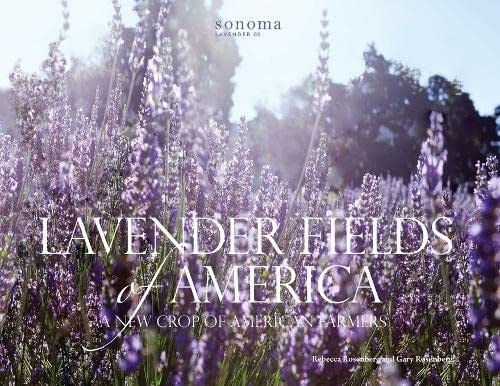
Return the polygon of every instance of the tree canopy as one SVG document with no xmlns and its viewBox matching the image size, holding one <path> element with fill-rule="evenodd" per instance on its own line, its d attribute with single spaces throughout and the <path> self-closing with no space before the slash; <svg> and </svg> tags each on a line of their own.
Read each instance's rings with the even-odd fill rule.
<svg viewBox="0 0 500 386">
<path fill-rule="evenodd" d="M 358 182 L 364 173 L 388 174 L 408 178 L 419 154 L 422 141 L 426 138 L 429 113 L 434 110 L 443 113 L 445 118 L 445 139 L 448 150 L 448 161 L 445 175 L 454 184 L 470 180 L 475 171 L 475 161 L 498 151 L 495 116 L 481 116 L 475 108 L 469 94 L 465 92 L 457 81 L 451 81 L 440 75 L 431 76 L 425 85 L 421 82 L 419 72 L 396 61 L 385 58 L 372 43 L 364 53 L 365 70 L 347 84 L 329 83 L 329 92 L 331 99 L 321 121 L 322 130 L 328 134 L 330 162 L 334 184 Z M 300 85 L 291 89 L 284 97 L 283 108 L 279 115 L 260 106 L 256 118 L 250 122 L 253 156 L 258 163 L 270 163 L 275 170 L 285 178 L 294 182 L 298 177 L 304 158 L 313 120 L 311 106 L 314 83 L 311 76 Z M 264 160 L 262 154 L 271 154 Z M 287 146 L 278 147 L 286 141 Z"/>
</svg>

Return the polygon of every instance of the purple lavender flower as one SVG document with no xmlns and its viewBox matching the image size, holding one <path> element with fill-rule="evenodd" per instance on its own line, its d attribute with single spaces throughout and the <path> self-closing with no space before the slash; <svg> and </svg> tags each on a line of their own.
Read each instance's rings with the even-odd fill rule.
<svg viewBox="0 0 500 386">
<path fill-rule="evenodd" d="M 442 122 L 443 124 L 443 116 L 433 111 L 430 116 L 430 127 L 428 131 L 429 138 L 423 143 L 421 152 L 423 157 L 422 162 L 423 187 L 426 193 L 429 197 L 434 198 L 442 191 L 442 180 L 444 164 L 447 158 L 447 152 L 444 148 L 444 140 Z"/>
<path fill-rule="evenodd" d="M 123 344 L 121 357 L 120 358 L 118 364 L 120 368 L 125 374 L 129 374 L 137 370 L 140 364 L 141 360 L 142 343 L 140 336 L 136 335 L 132 335 L 126 337 Z"/>
<path fill-rule="evenodd" d="M 498 286 L 497 280 L 499 267 L 498 256 L 499 247 L 498 242 L 498 210 L 500 206 L 500 193 L 498 177 L 494 177 L 489 185 L 489 192 L 483 199 L 479 211 L 479 217 L 470 230 L 473 246 L 470 255 L 471 266 L 473 274 L 473 286 L 474 292 L 471 302 L 471 321 L 474 330 L 472 343 L 478 347 L 486 347 L 491 337 L 492 331 L 500 325 L 500 318 L 498 318 L 499 306 L 497 294 Z"/>
</svg>

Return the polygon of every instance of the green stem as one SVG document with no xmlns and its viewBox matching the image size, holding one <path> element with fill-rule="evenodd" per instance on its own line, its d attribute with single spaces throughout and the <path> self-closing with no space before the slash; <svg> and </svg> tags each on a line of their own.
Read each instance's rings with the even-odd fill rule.
<svg viewBox="0 0 500 386">
<path fill-rule="evenodd" d="M 294 206 L 298 199 L 304 178 L 308 160 L 312 151 L 314 144 L 315 139 L 322 113 L 322 109 L 319 109 L 316 116 L 312 131 L 308 148 L 301 173 L 294 196 L 292 200 L 286 217 L 284 223 L 283 230 L 279 236 L 277 244 L 280 245 L 281 241 L 282 241 L 287 229 L 288 223 L 291 217 L 294 210 Z"/>
<path fill-rule="evenodd" d="M 126 103 L 123 116 L 122 118 L 121 127 L 124 128 L 128 114 L 131 101 L 132 95 L 134 89 L 137 73 L 135 70 L 132 74 L 131 82 L 130 82 L 128 94 Z"/>
</svg>

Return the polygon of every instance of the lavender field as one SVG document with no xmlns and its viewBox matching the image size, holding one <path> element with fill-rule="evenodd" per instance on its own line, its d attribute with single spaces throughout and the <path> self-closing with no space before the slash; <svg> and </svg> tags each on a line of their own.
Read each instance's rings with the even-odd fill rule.
<svg viewBox="0 0 500 386">
<path fill-rule="evenodd" d="M 335 140 L 325 128 L 337 118 L 327 114 L 336 97 L 330 93 L 329 67 L 328 14 L 318 15 L 318 31 L 322 38 L 309 109 L 305 160 L 294 178 L 279 177 L 272 166 L 253 162 L 250 142 L 251 128 L 243 117 L 236 128 L 207 104 L 211 97 L 203 91 L 187 32 L 182 26 L 171 27 L 171 0 L 161 0 L 155 9 L 143 9 L 133 38 L 125 39 L 118 0 L 113 0 L 115 10 L 109 44 L 112 60 L 102 69 L 106 87 L 93 90 L 93 100 L 71 88 L 68 64 L 60 48 L 70 23 L 66 21 L 59 39 L 51 45 L 39 73 L 26 74 L 17 66 L 12 73 L 9 102 L 15 115 L 14 130 L 0 134 L 0 384 L 11 385 L 489 385 L 500 383 L 499 291 L 500 233 L 500 177 L 496 155 L 470 160 L 476 166 L 475 180 L 452 184 L 446 174 L 457 154 L 448 149 L 444 134 L 454 130 L 443 111 L 428 113 L 428 128 L 409 176 L 398 177 L 363 172 L 355 184 L 333 184 L 331 162 Z M 237 232 L 236 246 L 224 240 L 216 253 L 194 253 L 193 224 L 196 218 L 216 219 L 226 234 Z M 247 279 L 233 280 L 235 265 L 244 270 L 257 265 L 264 268 L 252 271 L 259 298 L 273 298 L 277 275 L 285 275 L 294 291 L 284 291 L 282 302 L 257 302 L 249 296 Z M 394 217 L 416 218 L 430 230 L 437 217 L 452 218 L 452 222 L 437 221 L 437 229 L 452 242 L 447 254 L 442 239 L 432 232 L 422 249 L 418 223 L 407 221 L 399 234 Z M 329 218 L 356 218 L 351 231 L 357 235 L 345 253 L 331 253 L 332 238 L 345 251 L 345 228 L 333 233 Z M 214 227 L 206 227 L 197 243 L 202 251 L 213 251 L 221 240 Z M 268 239 L 256 247 L 254 234 L 273 231 L 270 223 L 260 224 L 258 218 L 276 219 L 275 239 L 281 255 Z M 364 267 L 369 270 L 379 301 L 367 290 L 357 291 Z M 320 271 L 332 265 L 349 267 L 349 276 L 339 271 L 322 277 Z M 308 253 L 304 253 L 304 218 L 316 218 L 308 231 Z M 125 219 L 157 219 L 174 240 L 159 236 L 157 223 Z M 414 253 L 381 253 L 400 244 Z M 365 218 L 378 218 L 374 234 Z M 118 59 L 124 51 L 128 58 L 124 64 Z M 309 290 L 324 286 L 326 294 Z M 143 297 L 149 283 L 155 286 Z M 173 245 L 185 243 L 183 251 Z"/>
</svg>

